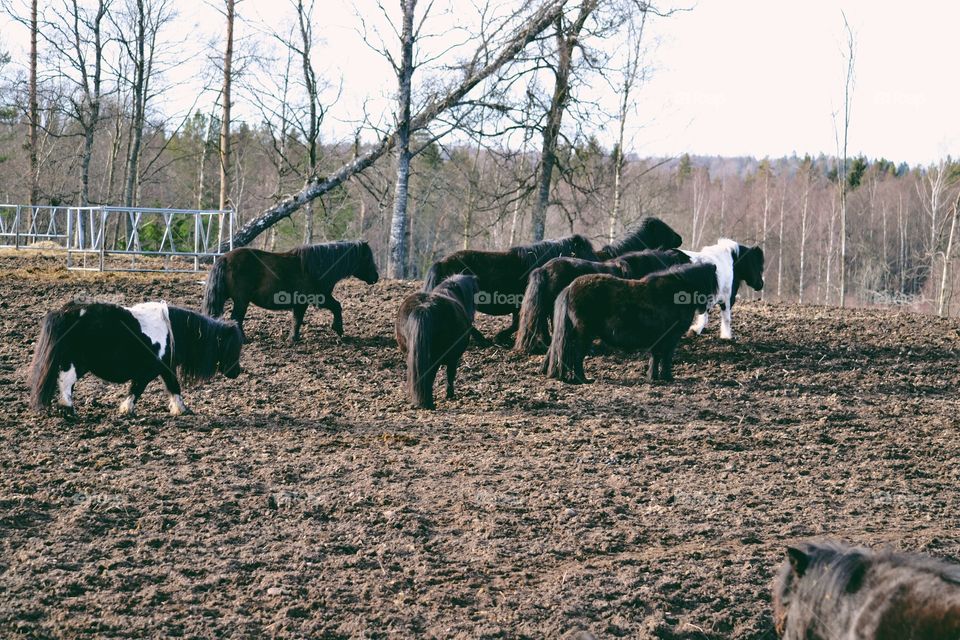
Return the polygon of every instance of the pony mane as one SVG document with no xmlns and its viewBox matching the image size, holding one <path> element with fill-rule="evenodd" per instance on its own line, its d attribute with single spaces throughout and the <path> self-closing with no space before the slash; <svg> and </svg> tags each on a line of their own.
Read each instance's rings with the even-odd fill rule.
<svg viewBox="0 0 960 640">
<path fill-rule="evenodd" d="M 578 246 L 591 247 L 589 240 L 583 235 L 576 234 L 556 240 L 547 240 L 532 244 L 515 246 L 508 250 L 508 253 L 517 256 L 526 267 L 528 271 L 541 266 L 551 259 L 567 254 L 575 254 Z"/>
<path fill-rule="evenodd" d="M 224 322 L 184 308 L 168 305 L 171 333 L 171 361 L 183 381 L 188 385 L 212 378 L 217 373 L 222 355 L 226 349 L 231 356 L 234 350 L 238 358 L 241 341 L 238 326 L 233 322 Z"/>
<path fill-rule="evenodd" d="M 303 271 L 313 279 L 319 281 L 331 281 L 336 282 L 352 275 L 368 254 L 364 251 L 365 245 L 362 241 L 339 241 L 336 242 L 306 245 L 291 250 L 291 254 L 299 257 Z"/>
<path fill-rule="evenodd" d="M 675 247 L 661 247 L 658 243 L 651 244 L 654 238 L 661 234 L 671 233 L 680 239 L 679 235 L 668 225 L 658 218 L 654 217 L 644 217 L 640 223 L 623 238 L 606 245 L 597 252 L 607 259 L 618 257 L 626 253 L 650 249 L 671 248 Z M 680 246 L 678 241 L 675 246 Z"/>
</svg>

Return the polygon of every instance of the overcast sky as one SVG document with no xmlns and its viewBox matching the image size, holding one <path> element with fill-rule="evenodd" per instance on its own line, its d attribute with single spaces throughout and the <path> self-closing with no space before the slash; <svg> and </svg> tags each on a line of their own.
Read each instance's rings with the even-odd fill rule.
<svg viewBox="0 0 960 640">
<path fill-rule="evenodd" d="M 960 95 L 954 75 L 949 73 L 956 27 L 960 22 L 960 3 L 926 0 L 905 4 L 888 1 L 851 1 L 807 0 L 803 3 L 756 0 L 701 0 L 690 11 L 654 21 L 648 32 L 652 75 L 639 93 L 638 110 L 632 117 L 628 146 L 641 155 L 676 155 L 680 154 L 777 156 L 836 152 L 833 113 L 841 108 L 844 63 L 842 7 L 857 37 L 855 84 L 850 135 L 850 152 L 916 163 L 929 163 L 948 154 L 959 155 L 960 121 L 955 116 Z M 318 69 L 332 77 L 343 75 L 343 95 L 332 117 L 344 122 L 356 118 L 365 100 L 388 100 L 393 84 L 386 64 L 361 44 L 354 9 L 373 15 L 372 0 L 317 0 L 316 35 L 325 41 L 318 49 Z M 198 47 L 220 29 L 216 11 L 193 0 L 177 0 L 181 27 Z M 281 0 L 243 0 L 238 9 L 251 21 L 280 25 L 288 8 Z M 0 47 L 21 55 L 26 41 L 23 29 L 0 17 Z M 173 98 L 174 105 L 190 105 L 198 90 L 188 85 Z M 347 127 L 330 120 L 328 139 Z M 199 61 L 181 73 L 189 77 L 195 74 Z M 597 84 L 597 94 L 609 93 L 609 87 Z"/>
</svg>

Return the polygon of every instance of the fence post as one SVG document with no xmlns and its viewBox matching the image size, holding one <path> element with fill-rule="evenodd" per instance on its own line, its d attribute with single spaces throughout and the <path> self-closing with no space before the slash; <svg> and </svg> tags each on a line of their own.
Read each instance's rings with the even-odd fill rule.
<svg viewBox="0 0 960 640">
<path fill-rule="evenodd" d="M 20 227 L 21 209 L 21 205 L 16 205 L 14 221 L 15 235 L 15 249 L 20 249 Z"/>
<path fill-rule="evenodd" d="M 102 206 L 100 207 L 101 221 L 99 235 L 100 254 L 99 255 L 99 271 L 104 272 L 106 236 L 106 211 Z"/>
<path fill-rule="evenodd" d="M 200 225 L 201 213 L 198 211 L 194 213 L 194 271 L 199 271 L 199 261 L 200 239 Z"/>
<path fill-rule="evenodd" d="M 72 267 L 71 241 L 72 231 L 72 220 L 70 207 L 66 209 L 67 224 L 66 222 L 66 238 L 67 260 L 67 265 L 68 269 Z"/>
</svg>

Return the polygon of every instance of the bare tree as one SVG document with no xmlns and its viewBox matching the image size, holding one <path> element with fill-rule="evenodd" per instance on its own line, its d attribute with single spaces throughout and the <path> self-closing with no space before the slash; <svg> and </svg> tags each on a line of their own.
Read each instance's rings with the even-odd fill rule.
<svg viewBox="0 0 960 640">
<path fill-rule="evenodd" d="M 838 153 L 840 157 L 837 176 L 840 204 L 839 290 L 839 306 L 844 308 L 846 295 L 847 231 L 847 160 L 851 104 L 854 76 L 856 45 L 854 35 L 845 15 L 841 10 L 846 38 L 844 84 L 842 125 L 842 135 L 838 134 Z"/>
<path fill-rule="evenodd" d="M 37 43 L 38 21 L 37 0 L 31 0 L 30 25 L 29 95 L 29 127 L 28 144 L 30 164 L 30 205 L 38 205 L 39 197 L 39 167 L 37 146 L 38 142 L 39 114 L 37 95 L 37 82 L 38 52 Z"/>
<path fill-rule="evenodd" d="M 223 70 L 223 82 L 221 94 L 222 112 L 220 138 L 220 189 L 219 206 L 221 210 L 226 209 L 229 203 L 230 150 L 231 100 L 231 92 L 234 34 L 235 6 L 235 0 L 226 0 L 225 14 L 226 22 L 226 37 Z"/>
<path fill-rule="evenodd" d="M 567 0 L 546 0 L 527 17 L 522 19 L 519 25 L 508 31 L 499 47 L 493 49 L 490 42 L 484 41 L 464 68 L 463 76 L 459 81 L 430 99 L 410 120 L 410 130 L 425 128 L 439 115 L 461 104 L 465 97 L 483 81 L 512 60 L 552 24 L 563 9 Z M 394 147 L 398 131 L 394 130 L 386 133 L 365 152 L 323 178 L 312 180 L 302 190 L 267 209 L 243 226 L 234 236 L 234 246 L 246 245 L 275 223 L 285 218 L 308 202 L 329 192 L 368 167 Z"/>
</svg>

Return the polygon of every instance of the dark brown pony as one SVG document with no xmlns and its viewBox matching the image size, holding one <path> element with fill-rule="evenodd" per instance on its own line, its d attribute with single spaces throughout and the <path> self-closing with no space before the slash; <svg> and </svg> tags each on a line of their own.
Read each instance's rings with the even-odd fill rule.
<svg viewBox="0 0 960 640">
<path fill-rule="evenodd" d="M 922 555 L 878 551 L 832 542 L 807 542 L 787 549 L 787 559 L 782 565 L 773 587 L 774 620 L 777 632 L 783 640 L 920 640 L 957 640 L 960 636 L 960 566 Z"/>
<path fill-rule="evenodd" d="M 222 316 L 226 299 L 233 299 L 232 319 L 241 327 L 249 304 L 272 310 L 293 310 L 293 319 L 289 340 L 299 341 L 301 327 L 308 305 L 329 309 L 333 314 L 333 329 L 339 335 L 343 335 L 342 306 L 333 296 L 333 289 L 340 280 L 353 276 L 369 284 L 375 284 L 379 278 L 371 249 L 366 242 L 335 242 L 305 246 L 283 253 L 276 253 L 249 248 L 234 249 L 218 259 L 208 277 L 203 304 L 204 313 L 212 317 Z"/>
<path fill-rule="evenodd" d="M 434 408 L 433 391 L 434 382 L 440 366 L 445 366 L 447 378 L 446 397 L 451 400 L 454 396 L 454 384 L 458 363 L 469 342 L 475 311 L 474 299 L 479 289 L 478 279 L 471 275 L 455 275 L 445 280 L 429 293 L 419 292 L 406 297 L 399 308 L 395 328 L 395 336 L 400 349 L 407 357 L 407 380 L 406 385 L 409 397 L 415 406 L 430 409 Z"/>
<path fill-rule="evenodd" d="M 529 245 L 516 246 L 506 251 L 461 250 L 454 253 L 434 263 L 428 272 L 423 291 L 429 292 L 451 275 L 468 274 L 476 276 L 479 283 L 476 305 L 477 311 L 491 315 L 512 315 L 512 323 L 509 328 L 497 334 L 495 340 L 503 340 L 516 330 L 520 305 L 529 274 L 535 269 L 554 257 L 569 256 L 595 260 L 596 256 L 588 239 L 581 235 L 573 235 L 559 240 L 551 240 Z M 488 341 L 474 328 L 471 334 L 482 344 Z"/>
<path fill-rule="evenodd" d="M 588 382 L 583 370 L 583 360 L 593 340 L 597 338 L 612 346 L 643 350 L 651 354 L 648 376 L 651 380 L 672 380 L 672 359 L 677 344 L 686 331 L 695 312 L 711 302 L 716 290 L 716 267 L 711 264 L 684 264 L 649 275 L 640 280 L 628 280 L 602 274 L 580 276 L 557 297 L 553 321 L 553 336 L 542 370 L 549 377 L 572 383 Z"/>
<path fill-rule="evenodd" d="M 627 236 L 611 244 L 605 246 L 596 252 L 598 260 L 605 261 L 632 252 L 654 249 L 669 249 L 681 247 L 682 238 L 668 225 L 656 217 L 644 217 L 640 222 Z"/>
<path fill-rule="evenodd" d="M 677 264 L 690 263 L 690 258 L 678 249 L 634 251 L 604 262 L 594 262 L 572 258 L 556 258 L 531 273 L 522 303 L 519 318 L 519 326 L 516 336 L 514 349 L 518 352 L 532 354 L 545 352 L 550 342 L 549 321 L 553 314 L 555 300 L 562 290 L 580 276 L 591 274 L 607 274 L 623 278 L 637 279 Z"/>
</svg>

